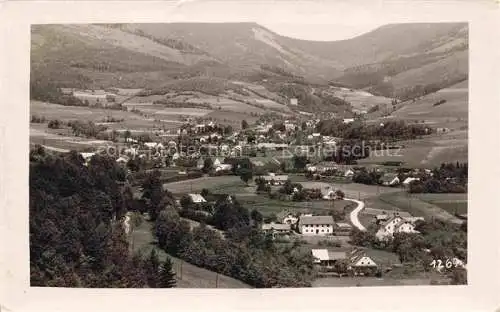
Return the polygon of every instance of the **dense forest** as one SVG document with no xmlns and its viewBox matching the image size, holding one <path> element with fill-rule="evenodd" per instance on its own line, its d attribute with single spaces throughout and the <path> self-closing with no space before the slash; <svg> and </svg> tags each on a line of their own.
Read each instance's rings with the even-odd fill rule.
<svg viewBox="0 0 500 312">
<path fill-rule="evenodd" d="M 30 280 L 32 286 L 75 287 L 174 287 L 175 280 L 170 260 L 160 263 L 155 253 L 145 257 L 130 254 L 128 240 L 123 227 L 122 219 L 131 200 L 123 186 L 126 182 L 125 173 L 113 159 L 97 155 L 93 157 L 88 165 L 84 165 L 83 159 L 76 151 L 59 156 L 49 155 L 42 147 L 37 147 L 30 152 Z"/>
</svg>

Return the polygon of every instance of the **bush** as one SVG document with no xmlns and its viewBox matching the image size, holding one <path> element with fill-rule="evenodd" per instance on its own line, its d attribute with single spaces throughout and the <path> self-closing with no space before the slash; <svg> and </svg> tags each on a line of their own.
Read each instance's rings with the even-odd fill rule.
<svg viewBox="0 0 500 312">
<path fill-rule="evenodd" d="M 56 119 L 57 120 L 50 120 L 48 124 L 48 128 L 53 129 L 58 129 L 60 128 L 62 123 L 60 121 Z"/>
</svg>

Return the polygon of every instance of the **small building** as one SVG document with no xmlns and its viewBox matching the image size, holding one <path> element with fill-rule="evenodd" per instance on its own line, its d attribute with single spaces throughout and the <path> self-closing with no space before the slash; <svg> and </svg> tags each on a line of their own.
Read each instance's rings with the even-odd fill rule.
<svg viewBox="0 0 500 312">
<path fill-rule="evenodd" d="M 196 167 L 201 170 L 204 167 L 205 161 L 203 158 L 199 158 L 197 161 Z"/>
<path fill-rule="evenodd" d="M 228 171 L 232 170 L 232 165 L 230 164 L 226 164 L 222 163 L 224 164 L 220 164 L 216 166 L 214 165 L 216 173 L 217 172 Z"/>
<path fill-rule="evenodd" d="M 188 195 L 191 199 L 193 203 L 199 204 L 201 203 L 205 203 L 207 202 L 204 197 L 200 194 L 188 194 Z"/>
<path fill-rule="evenodd" d="M 329 235 L 333 234 L 333 229 L 335 224 L 334 220 L 332 216 L 300 216 L 298 224 L 298 229 L 301 234 L 306 235 L 313 235 L 322 236 Z"/>
<path fill-rule="evenodd" d="M 274 239 L 276 236 L 280 236 L 287 235 L 291 234 L 291 225 L 289 224 L 269 223 L 267 224 L 263 224 L 261 228 L 265 233 L 271 233 Z"/>
<path fill-rule="evenodd" d="M 405 186 L 409 186 L 411 182 L 415 181 L 419 181 L 421 179 L 412 177 L 407 177 L 403 182 L 402 184 Z"/>
<path fill-rule="evenodd" d="M 259 177 L 265 180 L 268 184 L 275 185 L 281 185 L 285 183 L 289 178 L 288 175 L 273 175 L 269 174 L 271 175 L 261 176 Z"/>
<path fill-rule="evenodd" d="M 336 235 L 349 235 L 352 229 L 352 227 L 349 223 L 341 222 L 337 222 L 335 225 L 334 230 Z"/>
<path fill-rule="evenodd" d="M 371 259 L 363 250 L 355 248 L 349 253 L 348 257 L 349 263 L 348 270 L 351 270 L 356 275 L 360 273 L 365 275 L 368 271 L 372 271 L 378 267 L 374 260 Z"/>
<path fill-rule="evenodd" d="M 299 219 L 299 218 L 290 212 L 286 211 L 282 211 L 277 214 L 277 221 L 283 224 L 288 224 L 293 225 L 297 223 Z"/>
<path fill-rule="evenodd" d="M 381 184 L 385 186 L 394 186 L 399 184 L 400 182 L 399 178 L 398 178 L 397 174 L 393 173 L 387 173 L 383 175 L 380 180 Z"/>
<path fill-rule="evenodd" d="M 298 104 L 298 99 L 296 98 L 291 98 L 290 101 L 290 105 L 295 106 L 299 105 Z"/>
<path fill-rule="evenodd" d="M 348 124 L 349 123 L 354 122 L 354 118 L 344 118 L 343 121 L 344 124 Z"/>
<path fill-rule="evenodd" d="M 337 261 L 347 259 L 347 253 L 345 252 L 336 252 L 325 249 L 312 249 L 311 251 L 313 258 L 313 263 L 319 265 L 323 267 L 333 267 L 336 263 Z"/>
</svg>

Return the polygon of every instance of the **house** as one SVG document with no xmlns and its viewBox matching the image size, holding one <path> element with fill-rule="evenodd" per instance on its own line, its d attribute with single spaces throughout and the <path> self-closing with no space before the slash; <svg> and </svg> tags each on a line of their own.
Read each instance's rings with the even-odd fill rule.
<svg viewBox="0 0 500 312">
<path fill-rule="evenodd" d="M 344 173 L 344 177 L 350 178 L 354 176 L 354 171 L 351 169 L 347 169 Z"/>
<path fill-rule="evenodd" d="M 414 181 L 418 181 L 420 180 L 419 178 L 409 177 L 405 179 L 402 184 L 405 186 L 409 186 L 410 183 Z"/>
<path fill-rule="evenodd" d="M 290 105 L 295 106 L 299 105 L 298 104 L 298 99 L 296 98 L 291 98 L 290 101 Z"/>
<path fill-rule="evenodd" d="M 196 167 L 201 170 L 204 167 L 205 161 L 203 158 L 199 158 L 197 161 Z"/>
<path fill-rule="evenodd" d="M 256 167 L 263 167 L 265 165 L 262 161 L 258 160 L 251 160 L 252 165 Z"/>
<path fill-rule="evenodd" d="M 344 118 L 343 121 L 344 124 L 348 124 L 349 123 L 354 122 L 354 118 Z"/>
<path fill-rule="evenodd" d="M 393 173 L 387 173 L 383 175 L 380 180 L 381 184 L 385 186 L 394 186 L 399 184 L 400 182 L 399 178 L 398 178 L 397 174 Z"/>
<path fill-rule="evenodd" d="M 214 164 L 215 170 L 216 172 L 227 171 L 233 170 L 232 169 L 232 165 L 230 164 L 220 164 L 216 166 Z"/>
<path fill-rule="evenodd" d="M 265 180 L 268 184 L 275 185 L 280 185 L 285 183 L 288 179 L 289 178 L 288 175 L 278 175 L 270 174 L 266 176 L 261 176 L 259 177 Z"/>
<path fill-rule="evenodd" d="M 277 221 L 283 224 L 288 224 L 293 225 L 297 223 L 298 221 L 298 217 L 297 217 L 290 212 L 286 211 L 282 211 L 277 214 Z"/>
<path fill-rule="evenodd" d="M 320 173 L 324 173 L 328 171 L 334 171 L 338 169 L 338 164 L 332 161 L 330 162 L 321 162 L 316 165 L 316 171 Z"/>
<path fill-rule="evenodd" d="M 193 203 L 197 203 L 197 204 L 201 203 L 205 203 L 207 202 L 204 197 L 200 194 L 188 194 L 188 195 L 191 199 Z"/>
<path fill-rule="evenodd" d="M 338 252 L 330 251 L 326 249 L 312 249 L 311 251 L 313 258 L 313 263 L 321 266 L 328 267 L 333 267 L 337 261 L 347 259 L 347 253 L 345 252 Z"/>
<path fill-rule="evenodd" d="M 377 265 L 374 260 L 371 259 L 363 250 L 355 248 L 348 255 L 348 262 L 349 260 L 348 270 L 352 270 L 355 274 L 364 273 L 368 270 L 372 270 L 377 268 Z"/>
<path fill-rule="evenodd" d="M 298 224 L 298 229 L 301 234 L 306 235 L 316 235 L 320 236 L 329 235 L 333 234 L 333 230 L 335 222 L 332 216 L 300 216 Z"/>
<path fill-rule="evenodd" d="M 415 230 L 415 225 L 411 222 L 406 220 L 399 215 L 395 215 L 384 222 L 380 224 L 380 228 L 375 235 L 378 240 L 386 240 L 391 238 L 396 233 L 420 233 Z"/>
<path fill-rule="evenodd" d="M 84 164 L 87 165 L 88 165 L 88 164 L 93 156 L 96 154 L 94 153 L 89 153 L 84 152 L 80 153 L 80 154 L 84 160 Z"/>
<path fill-rule="evenodd" d="M 125 165 L 128 161 L 129 160 L 128 157 L 124 156 L 122 156 L 117 159 L 116 160 L 117 163 L 121 165 Z"/>
<path fill-rule="evenodd" d="M 336 236 L 337 235 L 349 235 L 352 229 L 352 226 L 348 223 L 341 222 L 337 222 L 334 228 Z"/>
<path fill-rule="evenodd" d="M 213 167 L 215 168 L 221 165 L 222 163 L 217 157 L 213 162 Z"/>
<path fill-rule="evenodd" d="M 291 233 L 291 226 L 292 225 L 288 224 L 268 223 L 270 224 L 263 224 L 261 228 L 263 232 L 270 233 L 273 235 L 273 238 L 277 236 L 278 235 L 287 235 Z"/>
</svg>

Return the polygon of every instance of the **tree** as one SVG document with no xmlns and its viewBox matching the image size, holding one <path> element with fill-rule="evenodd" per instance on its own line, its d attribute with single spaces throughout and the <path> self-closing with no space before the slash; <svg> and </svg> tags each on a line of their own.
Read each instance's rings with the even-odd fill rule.
<svg viewBox="0 0 500 312">
<path fill-rule="evenodd" d="M 252 180 L 253 174 L 252 170 L 247 168 L 243 168 L 239 173 L 240 179 L 248 185 L 248 181 Z"/>
<path fill-rule="evenodd" d="M 263 219 L 263 217 L 261 213 L 258 210 L 254 209 L 251 212 L 251 218 L 254 222 L 258 224 L 262 223 Z"/>
<path fill-rule="evenodd" d="M 173 270 L 173 265 L 171 260 L 168 256 L 161 266 L 159 271 L 158 282 L 158 288 L 172 288 L 176 287 L 176 282 L 175 273 Z"/>
<path fill-rule="evenodd" d="M 293 160 L 294 168 L 297 170 L 302 171 L 306 167 L 308 160 L 307 161 L 307 156 L 303 156 L 295 155 L 293 156 Z"/>
<path fill-rule="evenodd" d="M 248 128 L 248 126 L 249 126 L 247 121 L 246 120 L 242 120 L 241 124 L 241 128 L 244 130 Z"/>
<path fill-rule="evenodd" d="M 143 190 L 142 199 L 146 201 L 151 220 L 155 220 L 161 210 L 165 207 L 168 202 L 172 202 L 173 198 L 167 198 L 167 193 L 163 191 L 163 186 L 160 179 L 160 172 L 155 170 L 148 175 L 144 181 L 142 185 Z"/>
<path fill-rule="evenodd" d="M 192 199 L 189 195 L 186 194 L 185 196 L 184 194 L 180 200 L 180 204 L 183 209 L 191 209 L 193 207 L 194 203 Z"/>
<path fill-rule="evenodd" d="M 340 190 L 337 190 L 335 193 L 336 197 L 341 200 L 343 200 L 345 196 L 344 192 Z"/>
<path fill-rule="evenodd" d="M 157 287 L 158 281 L 158 274 L 160 266 L 160 261 L 155 249 L 153 248 L 151 251 L 150 255 L 145 264 L 145 269 L 147 276 L 148 283 L 149 287 L 153 288 Z"/>
<path fill-rule="evenodd" d="M 59 120 L 55 119 L 56 120 L 50 120 L 48 124 L 48 128 L 53 129 L 59 129 L 61 126 L 61 122 Z"/>
<path fill-rule="evenodd" d="M 204 162 L 202 170 L 205 174 L 206 173 L 210 172 L 213 168 L 213 162 L 212 158 L 208 157 L 204 159 Z"/>
</svg>

